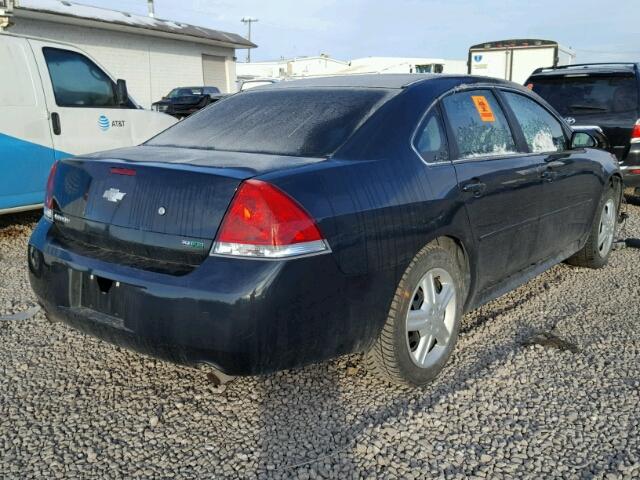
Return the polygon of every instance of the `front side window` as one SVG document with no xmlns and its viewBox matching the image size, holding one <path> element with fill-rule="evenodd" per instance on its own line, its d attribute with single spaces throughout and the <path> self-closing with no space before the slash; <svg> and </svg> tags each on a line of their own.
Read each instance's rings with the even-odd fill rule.
<svg viewBox="0 0 640 480">
<path fill-rule="evenodd" d="M 67 50 L 45 47 L 43 52 L 53 87 L 56 104 L 63 107 L 114 107 L 118 106 L 115 93 L 115 84 L 98 66 L 85 56 L 79 53 Z"/>
<path fill-rule="evenodd" d="M 445 136 L 443 130 L 440 117 L 438 110 L 435 108 L 428 113 L 417 132 L 414 141 L 414 147 L 420 155 L 428 163 L 448 161 L 448 150 Z"/>
<path fill-rule="evenodd" d="M 459 158 L 468 158 L 503 155 L 517 152 L 513 136 L 505 116 L 492 92 L 488 90 L 476 90 L 456 93 L 444 98 L 443 105 L 457 145 Z"/>
<path fill-rule="evenodd" d="M 560 122 L 551 115 L 547 110 L 531 99 L 523 95 L 511 92 L 503 92 L 504 97 L 512 110 L 521 128 L 530 151 L 534 153 L 564 151 L 567 147 L 567 141 Z"/>
</svg>

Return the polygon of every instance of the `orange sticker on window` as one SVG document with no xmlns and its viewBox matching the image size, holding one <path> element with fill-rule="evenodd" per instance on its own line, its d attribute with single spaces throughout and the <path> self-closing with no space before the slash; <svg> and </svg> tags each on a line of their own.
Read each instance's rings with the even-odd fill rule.
<svg viewBox="0 0 640 480">
<path fill-rule="evenodd" d="M 483 122 L 494 122 L 495 118 L 490 106 L 487 100 L 484 96 L 471 96 L 472 99 L 479 114 L 480 118 Z"/>
</svg>

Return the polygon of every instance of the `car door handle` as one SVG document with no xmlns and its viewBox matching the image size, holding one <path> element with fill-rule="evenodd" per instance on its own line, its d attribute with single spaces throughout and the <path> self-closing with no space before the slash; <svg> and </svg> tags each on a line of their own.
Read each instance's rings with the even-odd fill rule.
<svg viewBox="0 0 640 480">
<path fill-rule="evenodd" d="M 52 129 L 54 134 L 56 135 L 60 135 L 61 133 L 61 126 L 59 114 L 55 112 L 52 112 L 51 115 Z"/>
<path fill-rule="evenodd" d="M 473 180 L 473 181 L 462 186 L 462 191 L 468 193 L 473 193 L 474 197 L 479 197 L 483 194 L 486 189 L 486 184 L 478 180 Z"/>
</svg>

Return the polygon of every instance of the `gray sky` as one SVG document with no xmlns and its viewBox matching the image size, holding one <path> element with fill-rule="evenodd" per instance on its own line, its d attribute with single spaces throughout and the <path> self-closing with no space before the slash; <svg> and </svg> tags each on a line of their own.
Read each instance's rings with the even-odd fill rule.
<svg viewBox="0 0 640 480">
<path fill-rule="evenodd" d="M 576 62 L 599 61 L 640 61 L 640 34 L 638 30 L 640 15 L 640 0 L 540 0 L 536 1 L 480 0 L 396 0 L 390 1 L 335 0 L 156 0 L 156 16 L 246 35 L 246 26 L 239 21 L 245 15 L 260 19 L 253 25 L 252 40 L 260 47 L 252 51 L 252 61 L 328 53 L 333 57 L 345 60 L 367 56 L 408 56 L 465 59 L 470 45 L 486 41 L 513 38 L 539 38 L 555 40 L 576 50 Z M 146 15 L 146 0 L 75 0 L 79 2 Z M 244 60 L 245 52 L 238 52 L 238 60 Z"/>
</svg>

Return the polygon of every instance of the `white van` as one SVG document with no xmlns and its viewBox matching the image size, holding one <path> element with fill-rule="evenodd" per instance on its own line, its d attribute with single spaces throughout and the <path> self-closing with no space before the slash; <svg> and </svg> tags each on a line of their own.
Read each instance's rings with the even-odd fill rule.
<svg viewBox="0 0 640 480">
<path fill-rule="evenodd" d="M 39 208 L 43 203 L 46 179 L 52 163 L 57 159 L 86 153 L 139 144 L 175 123 L 176 119 L 162 113 L 144 110 L 127 94 L 125 81 L 113 78 L 89 55 L 70 45 L 6 33 L 0 33 L 0 186 L 0 213 Z"/>
</svg>

